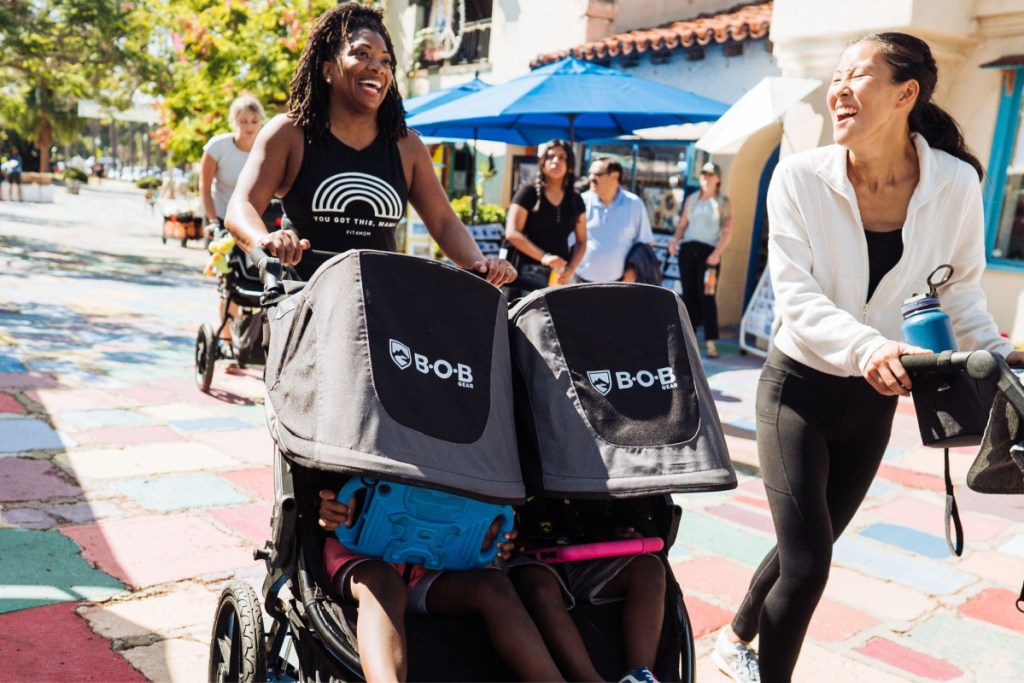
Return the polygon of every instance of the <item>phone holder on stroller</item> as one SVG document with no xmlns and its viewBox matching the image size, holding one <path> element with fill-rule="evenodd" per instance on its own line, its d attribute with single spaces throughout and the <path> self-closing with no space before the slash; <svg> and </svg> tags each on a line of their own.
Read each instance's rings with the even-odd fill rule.
<svg viewBox="0 0 1024 683">
<path fill-rule="evenodd" d="M 498 552 L 497 541 L 513 529 L 514 517 L 511 506 L 487 503 L 441 491 L 353 476 L 338 493 L 338 501 L 347 504 L 354 496 L 360 501 L 355 522 L 351 527 L 339 526 L 335 532 L 338 539 L 347 549 L 358 553 L 381 558 L 390 563 L 411 563 L 434 569 L 466 570 L 482 567 L 494 559 Z M 480 550 L 494 519 L 501 517 L 500 534 L 488 548 Z"/>
</svg>

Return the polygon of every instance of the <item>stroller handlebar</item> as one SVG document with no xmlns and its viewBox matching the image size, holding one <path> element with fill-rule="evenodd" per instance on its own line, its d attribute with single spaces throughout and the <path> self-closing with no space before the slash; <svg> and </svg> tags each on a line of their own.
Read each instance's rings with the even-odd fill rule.
<svg viewBox="0 0 1024 683">
<path fill-rule="evenodd" d="M 260 245 L 255 245 L 247 254 L 258 271 L 260 280 L 264 287 L 261 304 L 267 306 L 275 303 L 286 295 L 284 286 L 281 282 L 282 266 L 279 259 L 269 255 Z"/>
<path fill-rule="evenodd" d="M 985 350 L 967 352 L 958 352 L 946 351 L 936 354 L 925 354 L 905 355 L 900 358 L 902 364 L 911 376 L 933 373 L 948 374 L 964 371 L 973 379 L 993 383 L 1006 397 L 1023 416 L 1024 414 L 1024 385 L 1002 356 Z"/>
<path fill-rule="evenodd" d="M 997 381 L 1004 368 L 1008 373 L 1013 374 L 1002 357 L 985 350 L 980 351 L 962 352 L 944 351 L 937 354 L 918 354 L 901 356 L 900 360 L 906 370 L 912 375 L 930 373 L 950 374 L 964 370 L 974 379 L 992 381 Z"/>
</svg>

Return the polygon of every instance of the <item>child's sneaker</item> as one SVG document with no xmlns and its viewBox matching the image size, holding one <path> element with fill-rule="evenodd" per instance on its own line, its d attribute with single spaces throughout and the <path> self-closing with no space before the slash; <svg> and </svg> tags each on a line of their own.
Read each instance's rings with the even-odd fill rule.
<svg viewBox="0 0 1024 683">
<path fill-rule="evenodd" d="M 627 673 L 620 679 L 619 683 L 658 683 L 656 679 L 648 668 L 644 667 L 639 667 Z"/>
<path fill-rule="evenodd" d="M 720 631 L 711 657 L 720 670 L 739 683 L 760 683 L 759 667 L 756 654 L 750 647 L 743 643 L 734 643 L 728 638 L 727 634 L 730 627 L 727 625 Z"/>
</svg>

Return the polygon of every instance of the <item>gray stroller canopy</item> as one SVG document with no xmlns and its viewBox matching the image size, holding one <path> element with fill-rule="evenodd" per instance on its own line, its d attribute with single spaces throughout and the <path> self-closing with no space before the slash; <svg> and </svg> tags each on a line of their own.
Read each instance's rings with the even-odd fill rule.
<svg viewBox="0 0 1024 683">
<path fill-rule="evenodd" d="M 968 473 L 967 484 L 972 490 L 982 493 L 1009 494 L 1024 494 L 1024 429 L 1022 429 L 1022 417 L 1003 392 L 998 392 L 992 406 L 979 453 Z"/>
<path fill-rule="evenodd" d="M 680 298 L 669 290 L 649 285 L 610 283 L 575 285 L 538 291 L 520 301 L 511 311 L 513 364 L 517 384 L 516 407 L 524 476 L 530 494 L 570 498 L 631 497 L 658 493 L 711 491 L 735 488 L 736 481 L 714 402 L 705 377 L 692 328 Z"/>
<path fill-rule="evenodd" d="M 443 490 L 496 503 L 517 503 L 524 497 L 513 418 L 506 300 L 497 289 L 475 275 L 423 258 L 373 251 L 351 251 L 331 259 L 319 268 L 303 290 L 270 311 L 271 337 L 266 373 L 271 431 L 279 447 L 289 458 L 309 467 L 376 477 Z"/>
</svg>

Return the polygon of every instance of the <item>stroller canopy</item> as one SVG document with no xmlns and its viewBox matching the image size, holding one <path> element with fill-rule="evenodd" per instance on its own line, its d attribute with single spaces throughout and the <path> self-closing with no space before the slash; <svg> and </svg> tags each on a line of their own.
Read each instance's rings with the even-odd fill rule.
<svg viewBox="0 0 1024 683">
<path fill-rule="evenodd" d="M 671 291 L 651 285 L 610 283 L 577 285 L 538 291 L 520 301 L 511 312 L 513 361 L 517 384 L 516 404 L 524 473 L 529 492 L 552 497 L 627 497 L 669 492 L 716 491 L 737 486 L 713 399 L 703 372 L 694 335 L 681 299 Z"/>
<path fill-rule="evenodd" d="M 373 251 L 350 251 L 321 265 L 303 291 L 271 310 L 271 341 L 266 373 L 271 430 L 282 452 L 302 465 L 436 488 L 492 502 L 517 503 L 524 498 L 513 420 L 506 300 L 498 290 L 475 275 L 423 258 Z"/>
<path fill-rule="evenodd" d="M 1024 494 L 1024 431 L 1021 414 L 1003 392 L 999 392 L 995 397 L 982 441 L 981 449 L 968 473 L 967 480 L 968 485 L 972 490 L 982 493 L 1009 494 Z"/>
</svg>

